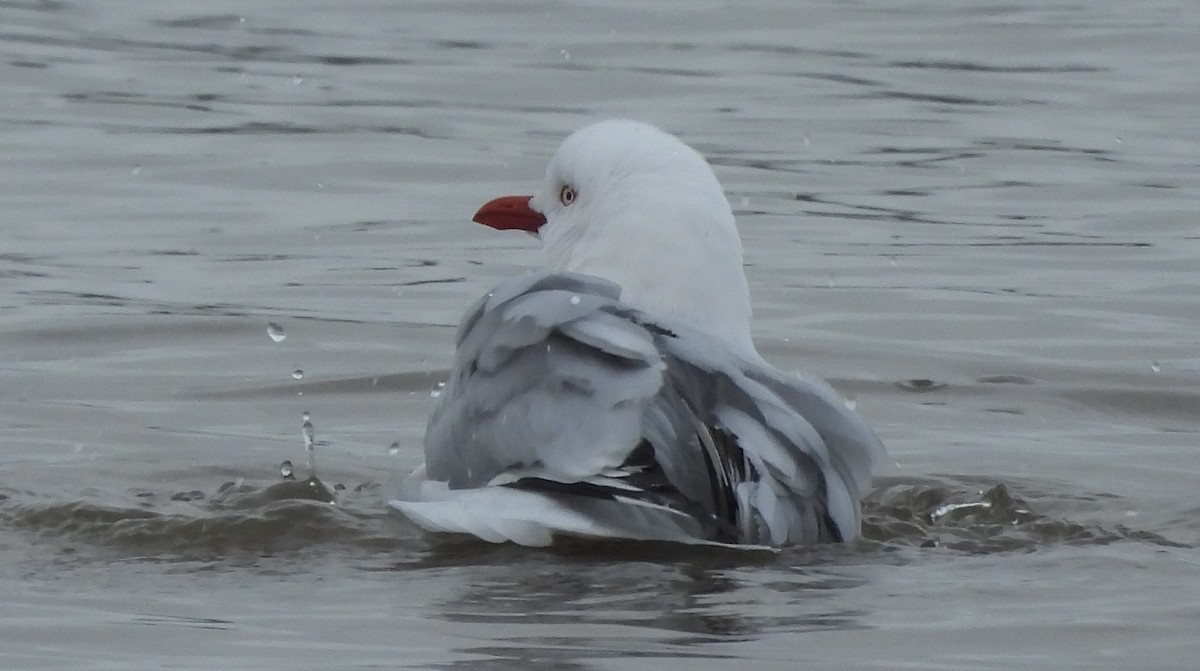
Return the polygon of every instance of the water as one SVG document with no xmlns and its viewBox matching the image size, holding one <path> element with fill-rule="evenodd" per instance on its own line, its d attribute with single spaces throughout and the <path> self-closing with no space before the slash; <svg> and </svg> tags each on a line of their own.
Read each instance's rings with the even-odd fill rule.
<svg viewBox="0 0 1200 671">
<path fill-rule="evenodd" d="M 1198 230 L 1200 12 L 1192 2 L 780 4 L 505 3 L 262 2 L 148 3 L 0 2 L 0 203 L 0 640 L 3 669 L 273 668 L 688 669 L 766 668 L 1179 669 L 1200 654 L 1200 502 L 1200 234 Z M 677 133 L 711 159 L 736 209 L 745 242 L 760 351 L 778 365 L 825 374 L 875 424 L 898 463 L 870 495 L 864 543 L 759 556 L 702 554 L 670 547 L 579 545 L 544 552 L 437 540 L 384 511 L 388 479 L 418 463 L 424 422 L 450 358 L 453 329 L 462 311 L 498 279 L 538 263 L 532 241 L 467 223 L 476 206 L 497 195 L 529 191 L 564 133 L 608 115 L 647 119 Z M 280 463 L 315 457 L 320 476 L 282 480 Z M 296 416 L 305 411 L 317 428 L 296 437 Z"/>
</svg>

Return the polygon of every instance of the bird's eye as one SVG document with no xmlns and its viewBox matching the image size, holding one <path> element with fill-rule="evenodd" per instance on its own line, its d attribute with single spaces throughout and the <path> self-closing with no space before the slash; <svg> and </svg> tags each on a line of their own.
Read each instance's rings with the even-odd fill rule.
<svg viewBox="0 0 1200 671">
<path fill-rule="evenodd" d="M 560 190 L 559 198 L 562 205 L 567 206 L 571 205 L 576 200 L 576 191 L 569 185 L 564 184 Z"/>
</svg>

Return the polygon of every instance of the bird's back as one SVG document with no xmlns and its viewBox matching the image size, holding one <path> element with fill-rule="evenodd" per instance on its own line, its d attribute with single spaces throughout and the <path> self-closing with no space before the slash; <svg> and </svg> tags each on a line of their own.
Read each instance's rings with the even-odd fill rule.
<svg viewBox="0 0 1200 671">
<path fill-rule="evenodd" d="M 883 448 L 865 423 L 823 381 L 788 375 L 733 353 L 726 344 L 686 326 L 654 320 L 620 302 L 618 285 L 582 274 L 543 272 L 506 280 L 478 302 L 462 321 L 454 367 L 427 429 L 425 478 L 441 487 L 434 496 L 428 486 L 412 488 L 394 504 L 428 529 L 474 533 L 474 524 L 485 524 L 499 539 L 538 544 L 556 534 L 746 544 L 781 545 L 854 539 L 859 533 L 859 501 Z M 518 506 L 495 505 L 500 500 L 525 502 Z M 545 527 L 528 536 L 529 525 Z M 499 515 L 520 517 L 506 523 Z"/>
</svg>

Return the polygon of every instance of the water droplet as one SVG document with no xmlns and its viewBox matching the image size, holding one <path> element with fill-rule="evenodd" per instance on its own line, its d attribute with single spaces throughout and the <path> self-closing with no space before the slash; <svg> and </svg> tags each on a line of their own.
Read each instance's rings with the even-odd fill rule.
<svg viewBox="0 0 1200 671">
<path fill-rule="evenodd" d="M 888 259 L 889 259 L 889 263 L 891 266 L 895 266 L 897 262 L 895 257 L 893 256 L 889 256 Z"/>
<path fill-rule="evenodd" d="M 560 52 L 560 53 L 565 61 L 569 61 L 570 59 L 570 54 L 567 50 L 563 49 Z"/>
<path fill-rule="evenodd" d="M 312 423 L 308 418 L 309 416 L 307 412 L 303 414 L 304 420 L 302 427 L 302 436 L 307 458 L 308 478 L 313 480 L 316 476 L 315 467 L 315 431 Z"/>
<path fill-rule="evenodd" d="M 296 369 L 291 374 L 292 378 L 296 380 L 300 380 L 304 377 L 304 372 L 300 369 Z"/>
<path fill-rule="evenodd" d="M 268 324 L 267 331 L 269 337 L 276 343 L 284 341 L 286 337 L 286 334 L 283 328 L 279 325 L 273 322 Z"/>
<path fill-rule="evenodd" d="M 284 460 L 280 466 L 280 471 L 281 475 L 284 480 L 294 480 L 294 471 L 292 462 L 289 460 Z"/>
<path fill-rule="evenodd" d="M 302 411 L 302 421 L 305 422 L 309 422 L 311 417 L 310 413 L 308 411 L 304 411 L 303 413 Z"/>
<path fill-rule="evenodd" d="M 447 382 L 440 380 L 430 392 L 430 396 L 433 398 L 439 398 Z"/>
<path fill-rule="evenodd" d="M 400 445 L 398 441 L 392 442 L 387 451 L 389 456 L 395 456 L 399 454 L 400 450 Z"/>
<path fill-rule="evenodd" d="M 581 301 L 581 300 L 580 296 L 576 295 L 572 295 L 570 299 L 570 303 L 573 305 L 579 305 Z"/>
<path fill-rule="evenodd" d="M 292 83 L 295 87 L 299 85 L 303 82 L 303 77 L 299 75 L 294 75 L 292 78 Z"/>
<path fill-rule="evenodd" d="M 135 176 L 139 175 L 142 169 L 140 165 L 136 165 L 131 169 L 130 174 L 134 176 Z"/>
<path fill-rule="evenodd" d="M 1151 364 L 1151 368 L 1156 374 L 1162 370 L 1158 361 L 1152 361 Z"/>
<path fill-rule="evenodd" d="M 986 510 L 991 508 L 992 504 L 988 501 L 980 501 L 976 502 L 952 503 L 943 504 L 929 514 L 930 520 L 936 522 L 938 519 L 960 510 Z"/>
<path fill-rule="evenodd" d="M 856 398 L 845 398 L 845 405 L 848 409 L 852 410 L 856 410 L 857 406 L 857 402 Z"/>
</svg>

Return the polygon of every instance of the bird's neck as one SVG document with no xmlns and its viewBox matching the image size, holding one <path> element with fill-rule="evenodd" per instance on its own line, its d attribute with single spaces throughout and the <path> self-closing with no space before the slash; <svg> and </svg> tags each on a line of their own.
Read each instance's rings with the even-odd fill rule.
<svg viewBox="0 0 1200 671">
<path fill-rule="evenodd" d="M 650 223 L 641 218 L 618 212 L 604 221 L 603 228 L 584 229 L 573 239 L 545 239 L 545 249 L 550 266 L 557 269 L 593 275 L 618 283 L 622 288 L 621 300 L 655 318 L 687 325 L 721 340 L 743 357 L 757 359 L 751 335 L 751 313 L 749 292 L 742 265 L 742 246 L 730 214 L 718 225 L 699 227 L 683 222 L 677 227 L 661 221 Z M 677 216 L 714 216 L 709 212 L 681 213 Z"/>
</svg>

